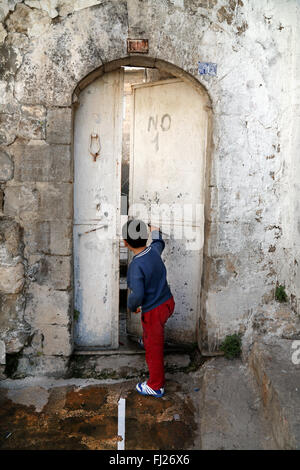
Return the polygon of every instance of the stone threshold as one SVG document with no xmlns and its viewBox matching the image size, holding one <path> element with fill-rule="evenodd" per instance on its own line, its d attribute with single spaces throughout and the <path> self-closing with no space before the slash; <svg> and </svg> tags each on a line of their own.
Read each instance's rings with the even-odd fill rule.
<svg viewBox="0 0 300 470">
<path fill-rule="evenodd" d="M 108 356 L 117 355 L 115 356 L 126 355 L 145 355 L 145 350 L 134 350 L 125 348 L 123 349 L 116 349 L 112 350 L 102 349 L 78 349 L 74 350 L 72 355 L 79 356 Z M 189 352 L 188 350 L 184 350 L 180 348 L 172 347 L 168 347 L 164 350 L 164 354 L 188 354 Z"/>
<path fill-rule="evenodd" d="M 145 355 L 145 350 L 141 348 L 138 344 L 138 340 L 139 338 L 133 335 L 120 335 L 120 344 L 118 348 L 112 349 L 100 347 L 83 347 L 79 346 L 75 348 L 72 355 L 79 356 L 110 356 L 117 355 L 115 356 L 126 355 Z M 188 345 L 179 345 L 171 343 L 166 342 L 164 348 L 164 354 L 168 354 L 172 353 L 179 354 L 188 354 L 192 352 L 193 348 Z"/>
<path fill-rule="evenodd" d="M 134 351 L 129 349 L 115 350 L 109 350 L 97 349 L 99 350 L 93 349 L 79 349 L 73 351 L 73 355 L 78 356 L 86 355 L 87 356 L 93 355 L 96 356 L 101 356 L 122 355 L 141 355 L 145 354 L 145 351 L 141 350 L 142 351 Z"/>
<path fill-rule="evenodd" d="M 145 358 L 145 350 L 140 347 L 137 342 L 125 336 L 120 336 L 120 345 L 118 349 L 106 349 L 98 347 L 78 347 L 74 350 L 69 363 L 69 374 L 78 377 L 84 378 L 89 377 L 98 379 L 101 378 L 121 378 L 136 377 L 147 372 L 147 368 Z M 192 349 L 185 346 L 166 343 L 164 350 L 166 371 L 173 371 L 187 368 L 191 363 L 191 355 Z"/>
</svg>

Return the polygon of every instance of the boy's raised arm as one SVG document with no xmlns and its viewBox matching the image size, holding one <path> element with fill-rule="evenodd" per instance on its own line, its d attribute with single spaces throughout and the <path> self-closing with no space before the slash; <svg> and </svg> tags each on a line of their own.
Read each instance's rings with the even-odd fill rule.
<svg viewBox="0 0 300 470">
<path fill-rule="evenodd" d="M 150 225 L 150 228 L 152 239 L 151 247 L 156 250 L 159 254 L 161 254 L 165 247 L 165 243 L 163 239 L 162 238 L 162 234 L 159 228 Z"/>
</svg>

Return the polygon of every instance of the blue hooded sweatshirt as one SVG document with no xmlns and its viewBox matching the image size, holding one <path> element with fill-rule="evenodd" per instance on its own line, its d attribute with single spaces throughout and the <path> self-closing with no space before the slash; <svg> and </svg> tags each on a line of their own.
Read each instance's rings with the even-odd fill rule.
<svg viewBox="0 0 300 470">
<path fill-rule="evenodd" d="M 151 232 L 152 238 L 152 243 L 141 252 L 134 256 L 128 268 L 127 279 L 127 284 L 132 293 L 128 296 L 127 305 L 129 310 L 134 311 L 141 306 L 143 313 L 153 309 L 173 297 L 167 282 L 167 275 L 166 268 L 162 259 L 161 254 L 165 246 L 165 242 L 162 238 L 161 232 L 155 230 Z"/>
</svg>

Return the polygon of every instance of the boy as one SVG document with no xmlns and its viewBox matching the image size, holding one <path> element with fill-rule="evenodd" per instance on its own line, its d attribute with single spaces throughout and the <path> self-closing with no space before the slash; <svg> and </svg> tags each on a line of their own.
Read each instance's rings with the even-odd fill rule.
<svg viewBox="0 0 300 470">
<path fill-rule="evenodd" d="M 160 230 L 155 227 L 150 226 L 152 241 L 151 245 L 147 247 L 148 232 L 146 224 L 139 220 L 130 220 L 123 226 L 122 233 L 125 245 L 135 254 L 128 268 L 127 281 L 128 286 L 131 291 L 127 303 L 128 309 L 135 313 L 141 312 L 141 319 L 143 330 L 143 342 L 145 349 L 146 362 L 149 370 L 149 381 L 136 384 L 136 389 L 140 394 L 160 397 L 164 396 L 164 386 L 165 382 L 164 369 L 164 325 L 173 312 L 175 303 L 166 278 L 166 268 L 161 258 L 161 254 L 165 246 Z"/>
</svg>

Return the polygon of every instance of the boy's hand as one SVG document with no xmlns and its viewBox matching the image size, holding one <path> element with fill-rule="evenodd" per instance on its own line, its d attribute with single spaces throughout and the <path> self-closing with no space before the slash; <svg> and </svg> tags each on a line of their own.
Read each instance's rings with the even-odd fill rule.
<svg viewBox="0 0 300 470">
<path fill-rule="evenodd" d="M 135 312 L 132 312 L 133 313 L 137 314 L 141 312 L 141 308 L 139 306 Z M 127 313 L 130 314 L 130 312 L 131 314 L 131 310 L 127 308 Z"/>
<path fill-rule="evenodd" d="M 153 226 L 150 224 L 149 223 L 150 232 L 157 230 L 157 231 L 161 230 L 157 227 Z"/>
</svg>

